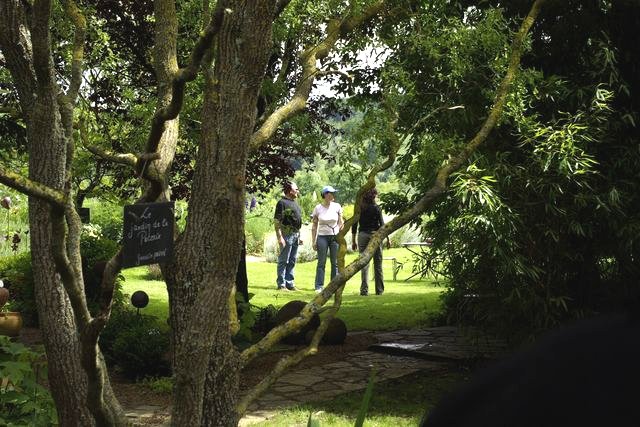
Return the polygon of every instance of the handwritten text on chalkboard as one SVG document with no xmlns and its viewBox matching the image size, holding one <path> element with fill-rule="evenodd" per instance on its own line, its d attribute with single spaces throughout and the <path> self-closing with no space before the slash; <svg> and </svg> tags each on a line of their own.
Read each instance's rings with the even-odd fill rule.
<svg viewBox="0 0 640 427">
<path fill-rule="evenodd" d="M 123 267 L 127 267 L 165 262 L 171 259 L 173 252 L 174 206 L 173 202 L 138 204 L 125 206 L 124 213 L 123 248 Z"/>
</svg>

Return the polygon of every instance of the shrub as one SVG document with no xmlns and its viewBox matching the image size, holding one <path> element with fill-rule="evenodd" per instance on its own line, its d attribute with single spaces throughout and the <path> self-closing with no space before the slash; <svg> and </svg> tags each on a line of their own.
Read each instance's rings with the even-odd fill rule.
<svg viewBox="0 0 640 427">
<path fill-rule="evenodd" d="M 276 317 L 278 310 L 274 305 L 270 304 L 265 307 L 259 307 L 253 327 L 253 331 L 258 334 L 262 336 L 266 335 L 272 328 L 276 326 Z"/>
<path fill-rule="evenodd" d="M 254 327 L 256 319 L 256 315 L 250 302 L 244 300 L 244 296 L 240 293 L 235 293 L 237 313 L 239 324 L 239 329 L 234 338 L 234 342 L 239 348 L 243 348 L 253 341 L 253 334 L 252 328 Z M 253 294 L 249 294 L 249 300 L 255 295 Z"/>
<path fill-rule="evenodd" d="M 143 324 L 135 323 L 128 328 L 119 333 L 114 343 L 113 352 L 117 364 L 128 378 L 136 379 L 154 375 L 167 375 L 170 371 L 170 365 L 167 356 L 169 348 L 169 339 L 168 334 L 157 327 L 149 327 Z"/>
<path fill-rule="evenodd" d="M 0 385 L 0 425 L 7 426 L 31 426 L 57 425 L 57 417 L 55 405 L 49 391 L 40 384 L 46 379 L 46 360 L 43 353 L 31 350 L 22 344 L 12 342 L 9 337 L 0 336 L 0 371 L 2 375 Z"/>
<path fill-rule="evenodd" d="M 147 273 L 144 277 L 148 280 L 164 281 L 164 280 L 161 269 L 159 265 L 160 264 L 151 264 L 147 266 Z"/>
<path fill-rule="evenodd" d="M 123 206 L 103 200 L 93 199 L 87 200 L 87 205 L 91 210 L 91 224 L 97 225 L 101 228 L 103 236 L 115 242 L 119 242 L 122 238 L 123 222 Z"/>
<path fill-rule="evenodd" d="M 38 317 L 34 291 L 33 276 L 30 252 L 25 252 L 16 255 L 0 258 L 0 276 L 11 293 L 11 299 L 9 303 L 11 310 L 20 312 L 23 318 L 24 325 L 29 326 L 36 326 L 38 322 Z"/>
<path fill-rule="evenodd" d="M 0 233 L 0 257 L 15 255 L 29 250 L 29 227 L 27 203 L 27 197 L 15 191 L 0 184 L 0 199 L 4 200 L 8 199 L 0 210 L 0 226 L 2 230 Z"/>
<path fill-rule="evenodd" d="M 114 241 L 108 238 L 104 237 L 99 226 L 91 224 L 83 226 L 83 230 L 80 247 L 82 260 L 82 265 L 85 288 L 85 292 L 90 309 L 96 308 L 98 302 L 99 294 L 102 277 L 106 263 L 118 250 L 118 244 Z M 119 276 L 116 281 L 114 290 L 113 301 L 113 306 L 121 306 L 125 304 L 125 298 L 122 292 L 122 284 L 123 276 Z"/>
<path fill-rule="evenodd" d="M 173 377 L 149 377 L 144 379 L 141 383 L 156 393 L 169 394 L 172 392 L 173 386 Z"/>
<path fill-rule="evenodd" d="M 273 228 L 273 222 L 271 218 L 264 216 L 248 216 L 245 222 L 246 249 L 248 254 L 260 254 L 263 252 L 264 238 Z"/>
<path fill-rule="evenodd" d="M 109 322 L 100 337 L 100 347 L 104 354 L 106 361 L 111 365 L 117 365 L 122 371 L 124 375 L 131 379 L 137 379 L 150 376 L 167 375 L 170 371 L 170 365 L 168 356 L 169 350 L 169 336 L 167 330 L 160 327 L 156 317 L 139 314 L 132 310 L 124 309 L 119 309 L 114 311 Z"/>
<path fill-rule="evenodd" d="M 405 225 L 397 230 L 389 236 L 391 247 L 400 247 L 402 243 L 411 242 L 421 241 L 420 231 L 417 229 L 409 225 Z"/>
<path fill-rule="evenodd" d="M 0 276 L 4 281 L 6 286 L 12 293 L 11 309 L 22 314 L 24 324 L 28 326 L 38 326 L 38 316 L 35 298 L 33 276 L 30 251 L 16 255 L 0 258 Z M 114 255 L 119 247 L 116 243 L 103 237 L 98 226 L 85 226 L 81 239 L 81 248 L 83 275 L 85 282 L 85 291 L 90 308 L 96 307 L 99 289 L 105 262 Z M 124 296 L 121 292 L 123 276 L 116 279 L 113 306 L 122 306 L 124 302 Z"/>
<path fill-rule="evenodd" d="M 272 233 L 265 238 L 264 245 L 264 255 L 267 262 L 277 262 L 278 256 L 280 249 L 275 237 L 275 233 Z M 306 239 L 304 244 L 298 247 L 297 258 L 297 262 L 308 262 L 317 259 L 317 252 L 313 248 L 311 243 Z M 304 238 L 304 231 L 303 233 L 303 240 Z"/>
</svg>

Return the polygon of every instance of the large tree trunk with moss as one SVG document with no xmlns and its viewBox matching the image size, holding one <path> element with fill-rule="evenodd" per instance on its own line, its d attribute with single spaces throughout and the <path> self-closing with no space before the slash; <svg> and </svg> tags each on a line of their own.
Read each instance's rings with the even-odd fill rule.
<svg viewBox="0 0 640 427">
<path fill-rule="evenodd" d="M 87 382 L 79 360 L 80 348 L 75 330 L 75 321 L 69 301 L 57 274 L 52 254 L 52 233 L 50 217 L 50 204 L 30 197 L 29 210 L 32 266 L 41 332 L 47 353 L 49 382 L 61 425 L 92 425 L 93 419 L 85 403 Z M 60 148 L 60 144 L 52 144 L 48 141 L 59 141 L 63 138 L 59 114 L 57 114 L 55 99 L 40 92 L 27 127 L 30 152 L 29 166 L 30 178 L 58 189 L 63 186 L 65 153 Z M 49 123 L 51 126 L 35 126 L 34 123 Z"/>
<path fill-rule="evenodd" d="M 69 138 L 70 130 L 65 128 L 58 85 L 50 53 L 49 20 L 50 6 L 45 2 L 30 10 L 31 16 L 27 19 L 23 1 L 12 0 L 0 3 L 0 45 L 19 96 L 20 105 L 26 122 L 29 157 L 29 178 L 34 182 L 44 185 L 53 190 L 64 190 L 67 173 Z M 50 204 L 41 199 L 29 197 L 29 216 L 31 243 L 31 252 L 36 298 L 42 335 L 47 355 L 49 385 L 57 407 L 60 426 L 74 425 L 90 426 L 95 424 L 87 401 L 88 391 L 88 379 L 81 362 L 81 348 L 76 320 L 68 295 L 61 281 L 53 255 L 55 242 L 64 241 L 65 237 L 53 229 L 52 224 L 54 216 Z M 123 412 L 113 396 L 107 377 L 102 397 L 112 420 L 123 419 Z"/>
<path fill-rule="evenodd" d="M 249 142 L 255 123 L 257 101 L 271 45 L 271 29 L 275 8 L 275 0 L 234 2 L 227 8 L 215 47 L 215 76 L 208 80 L 203 109 L 203 129 L 198 154 L 186 229 L 176 245 L 174 262 L 165 269 L 170 298 L 170 314 L 175 384 L 173 425 L 237 425 L 235 406 L 237 399 L 239 358 L 230 341 L 229 300 L 232 293 L 243 240 L 245 168 Z"/>
</svg>

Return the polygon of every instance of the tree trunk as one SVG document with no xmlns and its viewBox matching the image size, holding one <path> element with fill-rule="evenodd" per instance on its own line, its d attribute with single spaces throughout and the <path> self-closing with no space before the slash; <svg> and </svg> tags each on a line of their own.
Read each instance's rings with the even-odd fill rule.
<svg viewBox="0 0 640 427">
<path fill-rule="evenodd" d="M 64 130 L 59 101 L 60 91 L 54 71 L 50 50 L 51 42 L 49 32 L 49 11 L 46 4 L 39 4 L 28 20 L 24 2 L 15 0 L 0 1 L 0 47 L 18 93 L 20 105 L 26 122 L 29 147 L 29 178 L 52 189 L 63 190 L 67 173 L 67 135 Z M 40 326 L 48 360 L 48 378 L 51 391 L 57 407 L 59 423 L 63 426 L 94 426 L 94 420 L 89 410 L 87 400 L 88 382 L 79 357 L 81 352 L 76 320 L 68 296 L 60 280 L 53 257 L 53 239 L 63 239 L 65 236 L 53 236 L 51 208 L 49 204 L 41 200 L 29 197 L 29 215 L 32 264 L 36 302 L 39 314 Z M 107 377 L 103 397 L 112 419 L 124 419 L 124 414 L 114 398 Z"/>
<path fill-rule="evenodd" d="M 69 300 L 56 272 L 55 264 L 52 255 L 52 239 L 50 217 L 50 206 L 42 201 L 30 197 L 29 210 L 32 267 L 36 301 L 38 308 L 40 327 L 47 354 L 49 383 L 58 412 L 60 425 L 93 425 L 93 418 L 85 405 L 87 381 L 80 363 L 80 347 L 75 327 L 75 321 Z M 60 124 L 60 116 L 54 111 L 55 99 L 46 100 L 39 96 L 32 118 L 37 122 L 49 123 L 49 126 L 28 126 L 28 138 L 30 146 L 29 166 L 30 178 L 58 189 L 63 186 L 65 156 L 64 151 L 59 149 L 59 144 L 48 144 L 47 141 L 60 141 L 63 133 Z"/>
<path fill-rule="evenodd" d="M 87 405 L 87 379 L 80 360 L 80 346 L 75 319 L 68 297 L 60 281 L 52 255 L 52 232 L 51 227 L 50 206 L 45 202 L 30 198 L 29 209 L 31 244 L 31 253 L 35 292 L 42 335 L 46 350 L 48 363 L 48 378 L 53 397 L 56 403 L 60 425 L 78 425 L 89 426 L 95 423 Z M 30 179 L 60 190 L 64 184 L 66 153 L 66 143 L 55 96 L 52 92 L 39 94 L 28 127 L 29 155 L 29 169 Z M 104 398 L 112 419 L 124 419 L 124 414 L 111 389 L 108 378 L 105 378 Z M 39 126 L 35 123 L 47 123 L 49 126 Z"/>
<path fill-rule="evenodd" d="M 215 48 L 215 77 L 207 88 L 203 110 L 203 128 L 189 206 L 187 226 L 176 246 L 174 263 L 166 268 L 170 305 L 174 375 L 175 379 L 172 425 L 237 425 L 236 405 L 238 389 L 238 355 L 230 341 L 229 298 L 235 285 L 235 276 L 243 241 L 245 169 L 249 141 L 255 124 L 257 100 L 271 45 L 271 28 L 275 7 L 275 0 L 233 2 L 226 10 Z"/>
</svg>

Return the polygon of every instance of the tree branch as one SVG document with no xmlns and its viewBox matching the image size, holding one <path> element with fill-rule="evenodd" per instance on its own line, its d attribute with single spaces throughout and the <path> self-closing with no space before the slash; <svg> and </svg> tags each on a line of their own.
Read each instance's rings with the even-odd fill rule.
<svg viewBox="0 0 640 427">
<path fill-rule="evenodd" d="M 188 65 L 177 72 L 172 83 L 172 96 L 170 104 L 163 108 L 158 110 L 153 118 L 150 132 L 148 136 L 145 152 L 150 153 L 155 152 L 163 132 L 165 122 L 176 118 L 182 108 L 184 97 L 184 90 L 187 82 L 194 80 L 201 65 L 204 55 L 211 47 L 212 41 L 214 37 L 218 32 L 224 15 L 224 10 L 219 4 L 211 17 L 211 21 L 196 43 L 190 57 L 190 61 Z M 141 169 L 141 165 L 138 165 L 138 169 Z"/>
<path fill-rule="evenodd" d="M 160 153 L 144 153 L 140 154 L 126 153 L 114 153 L 97 146 L 89 144 L 86 129 L 82 123 L 76 127 L 79 129 L 81 141 L 83 145 L 88 151 L 104 160 L 114 163 L 128 166 L 135 170 L 136 166 L 139 162 L 146 163 L 160 158 Z M 143 177 L 147 179 L 155 179 L 149 173 L 149 169 L 143 166 Z"/>
<path fill-rule="evenodd" d="M 375 177 L 381 172 L 385 171 L 395 163 L 398 151 L 402 143 L 395 130 L 397 126 L 398 120 L 397 112 L 392 108 L 389 100 L 385 96 L 384 104 L 387 111 L 394 119 L 387 121 L 387 136 L 389 140 L 390 150 L 388 157 L 383 162 L 373 166 L 367 177 L 365 184 L 363 184 L 356 194 L 356 201 L 354 207 L 354 212 L 352 216 L 346 220 L 343 228 L 338 234 L 337 239 L 339 243 L 338 264 L 340 269 L 344 268 L 347 248 L 347 243 L 344 236 L 348 233 L 355 222 L 359 220 L 362 198 L 366 192 L 375 187 Z"/>
<path fill-rule="evenodd" d="M 328 25 L 326 38 L 317 45 L 309 47 L 303 51 L 300 57 L 302 68 L 302 74 L 292 98 L 285 104 L 272 113 L 252 136 L 250 143 L 250 150 L 255 151 L 273 136 L 281 124 L 300 112 L 305 108 L 315 80 L 320 72 L 316 65 L 317 61 L 325 58 L 341 37 L 345 37 L 357 27 L 363 25 L 379 13 L 385 5 L 385 0 L 378 0 L 358 15 L 350 15 L 343 19 L 334 19 Z"/>
<path fill-rule="evenodd" d="M 66 201 L 66 197 L 64 193 L 60 191 L 32 180 L 16 173 L 5 169 L 4 167 L 0 165 L 0 183 L 17 190 L 22 193 L 31 196 L 41 199 L 51 204 L 59 207 L 63 207 Z"/>
<path fill-rule="evenodd" d="M 449 161 L 438 173 L 437 180 L 444 185 L 445 181 L 451 173 L 460 168 L 481 143 L 485 141 L 491 131 L 496 125 L 506 102 L 510 87 L 517 73 L 524 47 L 524 42 L 527 34 L 530 28 L 533 24 L 543 4 L 547 0 L 535 0 L 526 18 L 524 19 L 518 32 L 515 36 L 511 46 L 511 51 L 507 71 L 497 91 L 495 100 L 488 117 L 481 128 L 470 142 L 466 145 L 461 153 Z"/>
<path fill-rule="evenodd" d="M 279 377 L 291 367 L 296 365 L 305 358 L 317 353 L 319 344 L 327 329 L 331 321 L 335 316 L 341 305 L 342 298 L 341 298 L 344 287 L 340 287 L 336 293 L 333 306 L 329 311 L 329 313 L 322 321 L 320 325 L 315 332 L 309 345 L 290 356 L 280 359 L 273 369 L 237 403 L 236 412 L 240 415 L 244 414 L 251 403 L 261 395 L 273 384 L 277 381 Z"/>
<path fill-rule="evenodd" d="M 0 48 L 6 60 L 6 65 L 10 72 L 19 95 L 21 110 L 26 113 L 32 111 L 32 105 L 34 104 L 37 85 L 35 71 L 33 67 L 33 51 L 29 33 L 23 29 L 28 28 L 25 6 L 18 0 L 0 1 Z"/>
<path fill-rule="evenodd" d="M 31 39 L 33 50 L 33 64 L 37 80 L 38 92 L 45 88 L 51 89 L 55 84 L 51 51 L 51 41 L 49 29 L 51 11 L 52 9 L 51 0 L 35 0 L 33 3 L 33 22 L 31 26 Z"/>
<path fill-rule="evenodd" d="M 88 151 L 101 158 L 108 161 L 128 166 L 135 168 L 136 165 L 140 157 L 135 155 L 131 153 L 126 153 L 122 154 L 118 153 L 113 153 L 96 146 L 85 146 Z"/>
<path fill-rule="evenodd" d="M 70 83 L 66 96 L 68 102 L 74 103 L 78 93 L 82 80 L 84 52 L 84 46 L 86 30 L 86 20 L 82 11 L 73 0 L 61 0 L 66 12 L 71 19 L 75 27 L 75 31 L 73 44 L 72 63 Z"/>
</svg>

